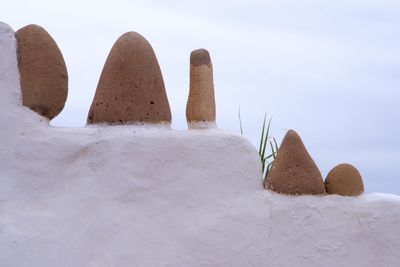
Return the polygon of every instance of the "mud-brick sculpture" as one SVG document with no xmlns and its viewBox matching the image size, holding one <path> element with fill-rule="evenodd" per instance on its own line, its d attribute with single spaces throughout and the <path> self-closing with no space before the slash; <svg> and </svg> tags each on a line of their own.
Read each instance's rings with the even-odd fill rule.
<svg viewBox="0 0 400 267">
<path fill-rule="evenodd" d="M 188 100 L 186 110 L 186 118 L 190 128 L 206 128 L 215 125 L 216 113 L 213 79 L 213 69 L 211 59 L 208 51 L 204 49 L 199 49 L 192 52 L 190 58 L 190 87 Z"/>
<path fill-rule="evenodd" d="M 37 25 L 29 25 L 20 29 L 15 33 L 17 41 L 18 64 L 20 75 L 20 82 L 22 94 L 22 103 L 36 112 L 50 119 L 52 119 L 62 111 L 66 101 L 68 93 L 68 76 L 66 66 L 61 52 L 53 38 L 48 33 L 45 29 Z"/>
<path fill-rule="evenodd" d="M 129 32 L 122 35 L 113 46 L 106 61 L 100 77 L 95 95 L 87 119 L 88 124 L 104 123 L 115 124 L 140 123 L 171 123 L 171 113 L 160 68 L 154 52 L 151 46 L 147 40 L 139 34 L 135 32 Z"/>
<path fill-rule="evenodd" d="M 307 151 L 299 135 L 293 130 L 289 130 L 285 136 L 279 149 L 276 157 L 272 164 L 271 168 L 265 181 L 264 187 L 276 192 L 285 194 L 296 195 L 311 194 L 315 195 L 320 194 L 325 194 L 325 189 L 323 180 L 320 171 Z"/>
<path fill-rule="evenodd" d="M 340 164 L 333 168 L 328 174 L 325 180 L 326 193 L 331 194 L 335 194 L 345 196 L 356 196 L 360 195 L 364 192 L 364 188 L 363 181 L 360 174 L 357 169 L 353 166 L 349 164 L 343 163 L 345 164 Z"/>
</svg>

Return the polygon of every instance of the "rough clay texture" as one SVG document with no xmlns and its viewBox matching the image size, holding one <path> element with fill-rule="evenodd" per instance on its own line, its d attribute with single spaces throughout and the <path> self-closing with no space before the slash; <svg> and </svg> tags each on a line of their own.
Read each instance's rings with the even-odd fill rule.
<svg viewBox="0 0 400 267">
<path fill-rule="evenodd" d="M 51 119 L 61 112 L 65 104 L 68 93 L 68 78 L 67 69 L 61 52 L 56 43 L 46 30 L 37 25 L 29 25 L 22 28 L 15 33 L 18 45 L 18 64 L 20 75 L 20 79 L 23 105 L 27 106 L 41 115 Z"/>
<path fill-rule="evenodd" d="M 400 196 L 384 194 L 365 194 L 359 197 L 325 196 L 288 196 L 261 189 L 261 168 L 258 154 L 254 147 L 242 137 L 219 130 L 172 131 L 168 127 L 96 126 L 81 128 L 50 128 L 47 120 L 21 105 L 19 97 L 20 89 L 14 33 L 6 24 L 0 23 L 0 123 L 5 126 L 0 128 L 0 266 L 15 267 L 35 266 L 48 267 L 93 266 L 97 267 L 164 266 L 191 266 L 195 267 L 220 266 L 325 266 L 373 266 L 398 267 L 400 260 Z"/>
<path fill-rule="evenodd" d="M 207 50 L 203 49 L 199 49 L 192 52 L 190 58 L 190 88 L 186 111 L 187 120 L 189 124 L 200 122 L 215 122 L 216 116 L 215 98 L 214 94 L 213 75 L 213 70 L 210 56 Z"/>
<path fill-rule="evenodd" d="M 327 194 L 335 194 L 345 196 L 358 196 L 364 192 L 364 187 L 361 175 L 355 167 L 349 164 L 340 164 L 332 169 L 328 174 L 325 180 L 325 186 Z"/>
<path fill-rule="evenodd" d="M 288 194 L 325 194 L 325 189 L 323 180 L 319 170 L 307 151 L 299 135 L 294 130 L 289 130 L 285 136 L 279 149 L 277 156 L 272 165 L 266 181 L 266 187 L 271 190 L 281 193 Z"/>
<path fill-rule="evenodd" d="M 167 123 L 171 122 L 171 113 L 160 68 L 157 59 L 151 46 L 146 39 L 136 32 L 128 32 L 121 36 L 112 47 L 104 66 L 88 116 L 88 124 L 101 123 L 121 124 L 130 123 Z"/>
</svg>

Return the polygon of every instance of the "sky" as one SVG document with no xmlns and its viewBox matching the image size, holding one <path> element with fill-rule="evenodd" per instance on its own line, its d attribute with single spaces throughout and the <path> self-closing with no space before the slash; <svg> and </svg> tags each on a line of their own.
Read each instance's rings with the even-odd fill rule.
<svg viewBox="0 0 400 267">
<path fill-rule="evenodd" d="M 52 1 L 38 0 L 32 1 L 2 0 L 0 7 L 0 20 L 10 25 L 15 31 L 28 24 L 38 24 L 45 28 L 55 40 L 61 49 L 67 66 L 69 78 L 69 91 L 66 106 L 60 115 L 51 122 L 56 127 L 83 127 L 106 58 L 113 44 L 119 36 L 128 31 L 136 31 L 148 39 L 156 53 L 163 75 L 172 113 L 172 129 L 187 130 L 185 110 L 189 87 L 189 57 L 192 50 L 205 47 L 210 53 L 213 63 L 218 127 L 239 133 L 238 111 L 240 106 L 244 135 L 257 147 L 264 114 L 272 118 L 271 133 L 280 142 L 289 128 L 298 131 L 324 178 L 335 165 L 345 162 L 355 165 L 363 176 L 366 192 L 383 192 L 400 194 L 400 87 L 400 1 L 378 0 L 345 0 L 331 1 L 293 0 L 271 1 L 266 0 L 228 1 L 121 1 Z"/>
</svg>

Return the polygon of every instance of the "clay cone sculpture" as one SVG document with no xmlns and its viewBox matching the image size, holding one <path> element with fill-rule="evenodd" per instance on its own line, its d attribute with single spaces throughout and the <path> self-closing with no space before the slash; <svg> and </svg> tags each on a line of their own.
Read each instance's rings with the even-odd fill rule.
<svg viewBox="0 0 400 267">
<path fill-rule="evenodd" d="M 329 172 L 325 181 L 326 192 L 329 194 L 335 194 L 343 196 L 356 196 L 361 195 L 364 191 L 364 187 L 362 179 L 360 174 L 357 169 L 353 166 L 349 164 L 340 164 L 335 167 Z"/>
<path fill-rule="evenodd" d="M 29 25 L 22 28 L 15 33 L 17 41 L 18 51 L 18 64 L 20 75 L 20 80 L 22 95 L 22 101 L 23 105 L 28 107 L 49 119 L 53 118 L 61 112 L 66 102 L 68 91 L 68 76 L 66 66 L 61 52 L 53 38 L 41 27 L 37 25 Z"/>
<path fill-rule="evenodd" d="M 205 127 L 215 124 L 216 113 L 213 78 L 213 69 L 209 53 L 206 49 L 199 49 L 192 52 L 190 58 L 190 87 L 186 110 L 186 116 L 189 127 L 193 126 L 197 128 L 195 125 L 202 125 Z"/>
<path fill-rule="evenodd" d="M 325 189 L 321 173 L 307 151 L 299 135 L 293 130 L 289 130 L 285 136 L 279 149 L 276 157 L 272 164 L 271 168 L 263 186 L 273 191 L 280 193 L 293 195 L 314 194 L 325 194 Z"/>
<path fill-rule="evenodd" d="M 100 77 L 96 92 L 87 119 L 88 124 L 101 123 L 119 124 L 134 123 L 156 123 L 171 122 L 171 113 L 160 68 L 157 59 L 151 46 L 147 40 L 139 34 L 135 32 L 128 32 L 121 36 L 113 46 L 109 54 Z"/>
</svg>

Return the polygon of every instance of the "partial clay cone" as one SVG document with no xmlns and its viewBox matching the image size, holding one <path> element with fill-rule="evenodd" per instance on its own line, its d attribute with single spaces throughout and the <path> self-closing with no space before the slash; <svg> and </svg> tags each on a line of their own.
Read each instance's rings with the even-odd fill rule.
<svg viewBox="0 0 400 267">
<path fill-rule="evenodd" d="M 53 38 L 41 27 L 37 25 L 29 25 L 22 28 L 15 33 L 17 41 L 18 51 L 18 64 L 20 75 L 20 80 L 22 95 L 22 99 L 23 105 L 28 107 L 47 118 L 52 119 L 61 112 L 66 102 L 68 91 L 68 76 L 66 66 L 61 52 Z"/>
<path fill-rule="evenodd" d="M 146 39 L 136 32 L 128 32 L 121 36 L 113 46 L 105 63 L 87 119 L 88 124 L 103 123 L 117 124 L 136 123 L 171 123 L 171 113 L 160 68 L 157 59 L 151 46 Z"/>
<path fill-rule="evenodd" d="M 349 164 L 340 164 L 332 169 L 328 174 L 325 183 L 326 192 L 329 194 L 335 194 L 343 196 L 356 196 L 361 195 L 364 191 L 364 187 L 362 179 L 360 174 L 357 169 L 353 166 Z"/>
<path fill-rule="evenodd" d="M 272 164 L 271 168 L 265 182 L 265 187 L 273 191 L 280 193 L 294 195 L 312 194 L 314 195 L 326 193 L 323 180 L 319 170 L 307 151 L 299 135 L 293 130 L 289 130 L 285 136 L 279 149 L 276 157 Z"/>
<path fill-rule="evenodd" d="M 196 125 L 201 127 L 202 126 L 206 128 L 210 126 L 215 125 L 216 113 L 213 79 L 213 70 L 210 56 L 207 50 L 203 49 L 199 49 L 192 52 L 190 58 L 190 87 L 189 96 L 186 109 L 186 117 L 190 128 L 196 128 Z"/>
</svg>

